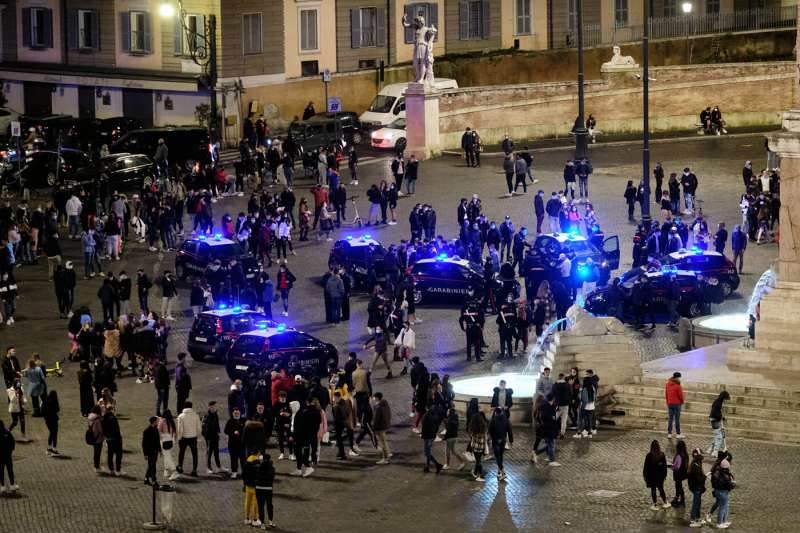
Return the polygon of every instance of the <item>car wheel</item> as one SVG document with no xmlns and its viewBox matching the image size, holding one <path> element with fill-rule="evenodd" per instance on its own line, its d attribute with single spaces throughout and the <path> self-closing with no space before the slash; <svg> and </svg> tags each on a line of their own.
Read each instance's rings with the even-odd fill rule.
<svg viewBox="0 0 800 533">
<path fill-rule="evenodd" d="M 724 295 L 726 298 L 732 294 L 733 292 L 733 288 L 730 282 L 724 281 L 720 281 L 720 286 L 723 291 Z"/>
<path fill-rule="evenodd" d="M 179 264 L 176 264 L 175 269 L 175 274 L 178 279 L 182 281 L 186 281 L 187 277 L 187 273 L 183 265 Z"/>
<path fill-rule="evenodd" d="M 47 176 L 46 177 L 46 182 L 47 186 L 51 187 L 55 186 L 56 182 L 56 176 L 54 172 L 48 172 Z"/>
<path fill-rule="evenodd" d="M 407 146 L 407 142 L 405 138 L 401 138 L 396 142 L 395 147 L 395 151 L 398 152 L 403 152 Z"/>
<path fill-rule="evenodd" d="M 423 294 L 421 290 L 419 289 L 414 289 L 414 293 L 413 294 L 414 298 L 414 302 L 415 304 L 419 304 L 422 302 L 423 298 Z"/>
<path fill-rule="evenodd" d="M 362 140 L 362 137 L 360 133 L 354 133 L 352 139 L 353 143 L 357 145 L 361 144 Z"/>
</svg>

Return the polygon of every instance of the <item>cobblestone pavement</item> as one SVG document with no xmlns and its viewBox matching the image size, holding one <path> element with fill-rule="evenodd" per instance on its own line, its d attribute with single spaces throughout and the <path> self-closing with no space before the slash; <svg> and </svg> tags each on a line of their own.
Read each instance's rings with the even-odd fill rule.
<svg viewBox="0 0 800 533">
<path fill-rule="evenodd" d="M 392 406 L 394 426 L 388 438 L 395 453 L 392 466 L 379 467 L 373 450 L 345 463 L 333 462 L 333 450 L 324 448 L 321 466 L 309 480 L 288 477 L 293 466 L 279 461 L 276 488 L 276 522 L 287 531 L 368 531 L 372 530 L 561 531 L 576 527 L 592 531 L 678 531 L 687 526 L 683 510 L 651 513 L 641 474 L 642 460 L 652 438 L 664 438 L 654 432 L 602 429 L 595 439 L 559 441 L 560 469 L 534 468 L 527 460 L 531 442 L 528 429 L 518 428 L 513 449 L 507 453 L 508 482 L 497 484 L 491 460 L 486 484 L 473 483 L 466 472 L 422 474 L 421 442 L 411 433 L 406 412 L 411 390 L 406 379 L 374 379 L 375 389 L 385 392 Z M 67 364 L 64 378 L 50 378 L 49 386 L 58 390 L 62 402 L 61 460 L 44 456 L 46 432 L 41 419 L 28 420 L 33 443 L 17 445 L 15 468 L 22 490 L 17 497 L 0 499 L 0 532 L 135 530 L 149 518 L 151 490 L 140 482 L 145 468 L 139 451 L 140 434 L 154 406 L 153 386 L 136 384 L 130 377 L 120 378 L 118 398 L 126 453 L 122 465 L 129 475 L 121 479 L 96 476 L 92 471 L 90 449 L 83 442 L 84 420 L 79 416 L 75 365 Z M 740 485 L 731 497 L 734 528 L 741 531 L 797 531 L 798 448 L 747 441 L 732 441 L 733 470 Z M 713 139 L 653 145 L 653 161 L 662 160 L 668 173 L 689 164 L 700 178 L 699 194 L 712 223 L 725 219 L 730 227 L 739 219 L 737 205 L 742 160 L 763 161 L 762 140 L 754 138 Z M 481 169 L 468 169 L 454 157 L 423 163 L 415 200 L 432 203 L 438 212 L 439 234 L 452 235 L 456 233 L 455 208 L 460 197 L 476 192 L 484 199 L 484 210 L 499 219 L 508 212 L 517 224 L 532 225 L 532 195 L 501 199 L 504 183 L 497 159 L 486 158 Z M 329 246 L 312 242 L 298 244 L 289 265 L 299 280 L 292 294 L 289 323 L 335 344 L 342 354 L 359 348 L 365 336 L 365 298 L 354 297 L 351 323 L 335 328 L 325 325 L 320 290 L 313 280 L 324 271 Z M 66 354 L 65 321 L 58 321 L 53 292 L 42 264 L 19 269 L 20 294 L 17 325 L 0 329 L 0 345 L 15 344 L 22 358 L 37 350 L 49 361 Z M 176 531 L 235 531 L 243 529 L 241 482 L 204 476 L 178 483 Z M 595 176 L 591 179 L 592 199 L 607 234 L 619 233 L 623 246 L 623 262 L 630 263 L 630 227 L 625 219 L 623 193 L 625 181 L 639 172 L 639 150 L 634 147 L 592 148 Z M 418 353 L 432 370 L 457 376 L 490 369 L 492 361 L 466 365 L 455 309 L 424 307 L 418 314 L 425 321 L 417 326 Z M 225 402 L 229 382 L 221 366 L 194 362 L 192 399 L 199 408 L 211 399 Z M 537 185 L 549 193 L 561 184 L 561 167 L 569 151 L 535 154 Z M 133 272 L 140 264 L 156 273 L 172 264 L 173 255 L 151 254 L 134 244 L 112 269 Z M 749 248 L 744 276 L 740 294 L 749 294 L 756 279 L 777 252 L 775 245 Z M 368 230 L 384 242 L 396 241 L 407 234 L 408 198 L 401 199 L 399 225 Z M 671 334 L 663 330 L 640 344 L 644 359 L 672 351 Z M 365 186 L 385 176 L 389 163 L 376 160 L 362 167 L 360 194 L 363 203 Z M 189 319 L 178 321 L 169 344 L 170 363 L 185 344 Z M 75 303 L 94 302 L 99 280 L 80 282 Z M 216 214 L 240 211 L 245 199 L 227 199 L 215 205 Z M 724 310 L 742 309 L 746 299 L 735 297 L 720 307 Z M 80 264 L 77 243 L 68 243 L 65 255 Z M 688 436 L 689 448 L 707 445 L 707 436 Z M 496 333 L 488 327 L 490 350 L 497 347 Z M 598 490 L 619 492 L 609 497 L 588 494 Z M 183 290 L 180 303 L 187 304 L 188 290 Z M 435 453 L 441 458 L 444 449 L 437 443 Z"/>
</svg>

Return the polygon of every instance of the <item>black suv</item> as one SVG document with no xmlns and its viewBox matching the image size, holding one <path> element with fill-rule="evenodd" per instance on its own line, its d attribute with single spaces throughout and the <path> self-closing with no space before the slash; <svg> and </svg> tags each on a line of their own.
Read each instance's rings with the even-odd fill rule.
<svg viewBox="0 0 800 533">
<path fill-rule="evenodd" d="M 176 165 L 187 170 L 198 160 L 203 165 L 211 161 L 210 142 L 208 131 L 199 127 L 170 127 L 166 128 L 137 129 L 129 132 L 109 147 L 112 153 L 139 153 L 154 157 L 159 139 L 163 138 L 168 149 L 168 161 L 173 169 Z"/>
<path fill-rule="evenodd" d="M 740 279 L 733 262 L 722 254 L 715 251 L 705 251 L 698 248 L 688 250 L 682 250 L 664 256 L 659 259 L 660 263 L 680 270 L 691 271 L 701 274 L 712 283 L 718 283 L 723 290 L 726 297 L 733 293 L 739 287 Z"/>
<path fill-rule="evenodd" d="M 217 309 L 203 312 L 195 319 L 188 336 L 187 345 L 187 350 L 194 360 L 200 361 L 210 357 L 220 361 L 224 358 L 234 341 L 243 333 L 251 331 L 257 328 L 259 323 L 267 324 L 273 327 L 277 326 L 264 315 L 255 311 L 220 304 Z"/>
<path fill-rule="evenodd" d="M 55 150 L 43 150 L 32 152 L 26 155 L 21 171 L 6 174 L 6 184 L 16 183 L 21 177 L 26 187 L 33 188 L 43 188 L 52 187 L 59 183 L 66 183 L 79 181 L 80 177 L 89 169 L 93 169 L 93 164 L 89 156 L 85 152 L 68 148 L 62 148 L 59 158 Z"/>
<path fill-rule="evenodd" d="M 223 238 L 218 234 L 213 237 L 206 237 L 202 235 L 185 240 L 176 254 L 175 263 L 175 274 L 180 280 L 185 280 L 190 276 L 199 277 L 204 274 L 208 265 L 215 260 L 220 260 L 223 267 L 227 266 L 233 259 L 241 263 L 244 274 L 247 279 L 253 279 L 261 270 L 261 265 L 257 259 L 251 256 L 243 254 L 239 245 L 233 241 Z"/>
<path fill-rule="evenodd" d="M 296 145 L 301 147 L 303 151 L 308 152 L 336 146 L 342 151 L 347 146 L 361 143 L 362 137 L 356 113 L 339 113 L 336 117 L 323 115 L 316 115 L 305 121 L 295 121 L 290 124 L 288 133 Z"/>
<path fill-rule="evenodd" d="M 383 270 L 383 261 L 386 251 L 381 243 L 371 238 L 371 234 L 358 237 L 349 236 L 345 239 L 337 240 L 331 250 L 328 263 L 329 267 L 335 264 L 346 268 L 353 278 L 354 286 L 359 287 L 367 286 L 369 266 L 371 263 L 376 271 L 376 276 L 380 277 Z"/>
<path fill-rule="evenodd" d="M 240 335 L 228 352 L 226 359 L 226 370 L 231 380 L 240 379 L 252 371 L 261 372 L 270 370 L 277 366 L 288 367 L 296 363 L 307 377 L 315 376 L 320 377 L 327 376 L 329 367 L 338 367 L 338 350 L 332 345 L 307 334 L 281 324 L 260 323 L 256 329 Z"/>
<path fill-rule="evenodd" d="M 415 303 L 435 303 L 462 304 L 464 300 L 482 296 L 484 291 L 484 284 L 483 270 L 481 266 L 468 260 L 453 256 L 448 257 L 441 255 L 434 258 L 430 258 L 419 260 L 413 265 L 411 273 L 415 281 L 414 297 Z M 493 279 L 498 296 L 504 299 L 518 297 L 520 292 L 519 283 L 512 278 L 504 280 L 497 276 Z"/>
</svg>

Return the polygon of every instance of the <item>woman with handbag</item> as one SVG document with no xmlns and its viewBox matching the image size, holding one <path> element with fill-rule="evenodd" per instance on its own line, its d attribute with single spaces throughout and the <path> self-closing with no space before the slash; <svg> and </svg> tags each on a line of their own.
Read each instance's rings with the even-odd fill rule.
<svg viewBox="0 0 800 533">
<path fill-rule="evenodd" d="M 488 425 L 484 411 L 479 411 L 473 415 L 469 421 L 468 431 L 470 436 L 470 449 L 475 459 L 475 463 L 472 474 L 476 481 L 484 481 L 484 473 L 481 461 L 485 453 L 488 453 L 488 442 L 487 435 Z"/>
<path fill-rule="evenodd" d="M 399 353 L 400 359 L 404 362 L 402 371 L 400 375 L 406 375 L 411 367 L 411 359 L 415 346 L 415 333 L 411 326 L 410 322 L 406 321 L 400 331 L 395 338 L 395 348 Z"/>
<path fill-rule="evenodd" d="M 179 479 L 173 454 L 174 443 L 177 439 L 176 435 L 177 430 L 175 421 L 170 410 L 166 409 L 163 413 L 163 417 L 159 418 L 157 426 L 159 433 L 164 464 L 164 478 L 171 480 Z"/>
</svg>

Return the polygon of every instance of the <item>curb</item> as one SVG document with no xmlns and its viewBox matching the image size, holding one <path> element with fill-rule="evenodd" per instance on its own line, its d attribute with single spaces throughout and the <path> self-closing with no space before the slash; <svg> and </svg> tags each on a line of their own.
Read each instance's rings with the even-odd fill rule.
<svg viewBox="0 0 800 533">
<path fill-rule="evenodd" d="M 710 140 L 715 139 L 751 137 L 757 135 L 765 135 L 781 131 L 779 130 L 768 130 L 770 131 L 744 133 L 728 134 L 724 136 L 704 135 L 688 136 L 669 138 L 651 139 L 649 144 L 661 144 L 673 142 L 682 142 L 696 140 Z M 643 142 L 640 140 L 630 140 L 628 141 L 617 141 L 589 144 L 589 148 L 639 145 Z M 535 148 L 528 150 L 532 153 L 551 152 L 574 149 L 574 145 L 565 145 L 552 147 Z M 463 151 L 447 150 L 442 150 L 441 155 L 463 157 Z M 504 156 L 506 153 L 502 152 L 481 152 L 482 157 L 489 157 Z"/>
</svg>

